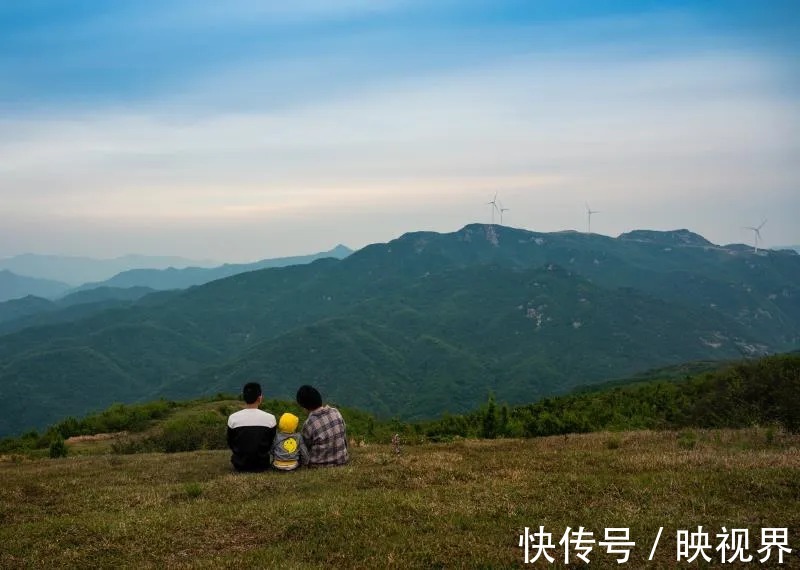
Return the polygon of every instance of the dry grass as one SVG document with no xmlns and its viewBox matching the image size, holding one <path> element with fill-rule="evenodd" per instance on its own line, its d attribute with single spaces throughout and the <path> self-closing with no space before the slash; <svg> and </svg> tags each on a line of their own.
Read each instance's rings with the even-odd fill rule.
<svg viewBox="0 0 800 570">
<path fill-rule="evenodd" d="M 9 461 L 0 463 L 0 568 L 42 567 L 200 568 L 213 567 L 359 568 L 522 567 L 522 553 L 516 542 L 523 528 L 544 525 L 557 543 L 566 527 L 587 526 L 600 541 L 604 527 L 629 527 L 636 545 L 627 568 L 645 567 L 651 544 L 660 526 L 666 527 L 652 567 L 675 567 L 676 529 L 749 527 L 753 549 L 764 526 L 788 527 L 793 553 L 783 567 L 800 567 L 800 438 L 779 434 L 769 443 L 763 430 L 694 431 L 691 449 L 679 444 L 680 435 L 672 432 L 603 433 L 531 440 L 465 441 L 448 444 L 406 446 L 398 458 L 387 445 L 354 449 L 351 466 L 286 474 L 237 475 L 230 472 L 227 452 L 83 456 L 57 460 Z M 618 566 L 597 546 L 590 556 L 595 567 Z"/>
</svg>

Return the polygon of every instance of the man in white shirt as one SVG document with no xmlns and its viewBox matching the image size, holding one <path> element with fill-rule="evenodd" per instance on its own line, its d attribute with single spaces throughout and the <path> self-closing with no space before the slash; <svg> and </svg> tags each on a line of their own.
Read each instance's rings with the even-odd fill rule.
<svg viewBox="0 0 800 570">
<path fill-rule="evenodd" d="M 230 415 L 228 420 L 227 441 L 232 453 L 231 462 L 236 470 L 242 472 L 254 472 L 266 470 L 270 465 L 270 452 L 276 433 L 276 416 L 258 409 L 264 397 L 259 383 L 249 382 L 243 387 L 243 396 L 246 406 L 241 410 Z"/>
</svg>

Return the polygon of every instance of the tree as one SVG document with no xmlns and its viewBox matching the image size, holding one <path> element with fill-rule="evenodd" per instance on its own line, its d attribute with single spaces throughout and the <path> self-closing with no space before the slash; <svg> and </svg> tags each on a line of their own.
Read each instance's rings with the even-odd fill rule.
<svg viewBox="0 0 800 570">
<path fill-rule="evenodd" d="M 507 404 L 505 404 L 501 407 L 500 414 L 500 418 L 498 432 L 500 436 L 505 437 L 510 436 L 509 423 L 509 410 Z"/>
<path fill-rule="evenodd" d="M 488 439 L 493 439 L 497 437 L 497 429 L 496 406 L 493 394 L 490 393 L 485 411 L 484 412 L 482 420 L 482 437 Z"/>
<path fill-rule="evenodd" d="M 67 456 L 68 450 L 65 442 L 63 438 L 60 434 L 53 438 L 50 444 L 49 450 L 49 454 L 50 458 L 59 458 Z"/>
</svg>

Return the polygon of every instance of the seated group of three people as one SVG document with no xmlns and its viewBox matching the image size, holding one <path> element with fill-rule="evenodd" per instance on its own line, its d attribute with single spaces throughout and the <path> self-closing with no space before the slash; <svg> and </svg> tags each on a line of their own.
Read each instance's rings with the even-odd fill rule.
<svg viewBox="0 0 800 570">
<path fill-rule="evenodd" d="M 243 389 L 244 408 L 228 417 L 227 441 L 232 453 L 231 461 L 236 471 L 257 472 L 272 468 L 283 471 L 292 471 L 304 464 L 311 467 L 344 465 L 349 460 L 348 454 L 345 423 L 338 409 L 323 405 L 321 394 L 314 387 L 307 385 L 299 387 L 296 396 L 297 403 L 308 412 L 308 417 L 298 434 L 299 417 L 291 413 L 284 413 L 278 422 L 273 414 L 263 411 L 259 407 L 264 399 L 260 383 L 248 382 Z"/>
</svg>

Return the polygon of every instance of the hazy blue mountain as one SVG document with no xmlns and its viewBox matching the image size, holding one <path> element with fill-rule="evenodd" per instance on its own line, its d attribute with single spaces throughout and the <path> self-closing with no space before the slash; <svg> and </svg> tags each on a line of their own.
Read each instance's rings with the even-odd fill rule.
<svg viewBox="0 0 800 570">
<path fill-rule="evenodd" d="M 60 307 L 67 307 L 81 304 L 94 303 L 111 300 L 116 301 L 135 301 L 155 291 L 154 289 L 143 287 L 115 288 L 114 287 L 100 287 L 89 290 L 71 293 L 60 298 L 55 303 Z"/>
<path fill-rule="evenodd" d="M 123 271 L 138 268 L 157 268 L 198 266 L 207 267 L 218 264 L 208 260 L 192 260 L 180 257 L 166 256 L 127 255 L 111 259 L 99 259 L 84 257 L 30 254 L 22 254 L 7 258 L 0 258 L 0 269 L 7 269 L 19 275 L 60 281 L 75 286 L 85 283 L 105 280 Z"/>
<path fill-rule="evenodd" d="M 183 289 L 245 272 L 274 267 L 281 267 L 308 263 L 321 258 L 331 258 L 342 259 L 351 254 L 352 250 L 341 244 L 328 251 L 308 255 L 268 259 L 246 264 L 225 264 L 221 266 L 211 268 L 189 267 L 180 269 L 172 267 L 165 269 L 135 269 L 120 273 L 101 283 L 87 283 L 74 290 L 80 291 L 102 286 L 119 288 L 146 287 L 157 290 Z"/>
<path fill-rule="evenodd" d="M 151 289 L 140 287 L 124 289 L 104 287 L 67 295 L 54 301 L 32 296 L 0 303 L 0 335 L 10 334 L 28 327 L 42 326 L 78 320 L 108 309 L 129 306 L 146 295 L 155 292 Z"/>
<path fill-rule="evenodd" d="M 65 283 L 51 280 L 35 278 L 18 275 L 8 270 L 0 270 L 0 302 L 12 299 L 19 299 L 30 295 L 50 298 L 59 296 L 69 289 L 69 285 Z"/>
<path fill-rule="evenodd" d="M 246 377 L 264 378 L 269 393 L 287 395 L 304 381 L 318 382 L 340 404 L 357 403 L 373 411 L 410 417 L 466 409 L 492 389 L 510 401 L 519 402 L 651 368 L 692 360 L 716 360 L 800 348 L 800 256 L 784 252 L 739 250 L 718 246 L 686 231 L 651 233 L 633 232 L 617 238 L 573 232 L 541 233 L 476 223 L 453 233 L 412 232 L 388 243 L 370 245 L 342 260 L 322 259 L 309 264 L 247 272 L 181 291 L 150 294 L 130 305 L 100 312 L 80 320 L 24 330 L 0 338 L 0 433 L 43 425 L 69 414 L 81 414 L 116 400 L 148 399 L 163 394 L 189 396 L 234 386 Z M 47 394 L 43 405 L 18 404 L 29 393 Z"/>
<path fill-rule="evenodd" d="M 26 297 L 0 302 L 0 324 L 10 321 L 13 321 L 37 314 L 53 310 L 58 306 L 53 301 L 32 295 Z"/>
</svg>

